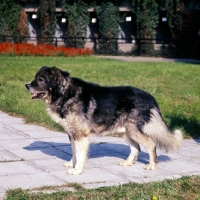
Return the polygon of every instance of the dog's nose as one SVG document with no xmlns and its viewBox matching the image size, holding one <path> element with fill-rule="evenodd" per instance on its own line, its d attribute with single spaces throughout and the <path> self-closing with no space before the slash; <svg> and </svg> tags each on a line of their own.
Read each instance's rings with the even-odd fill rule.
<svg viewBox="0 0 200 200">
<path fill-rule="evenodd" d="M 30 88 L 30 83 L 26 84 L 25 85 L 26 89 L 29 90 Z"/>
</svg>

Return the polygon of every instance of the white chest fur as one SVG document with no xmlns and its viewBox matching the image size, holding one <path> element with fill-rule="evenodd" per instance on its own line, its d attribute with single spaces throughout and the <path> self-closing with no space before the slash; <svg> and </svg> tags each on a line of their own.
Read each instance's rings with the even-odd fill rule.
<svg viewBox="0 0 200 200">
<path fill-rule="evenodd" d="M 86 136 L 89 135 L 90 129 L 87 122 L 85 120 L 82 116 L 78 116 L 73 113 L 69 113 L 69 114 L 65 116 L 65 118 L 60 117 L 60 115 L 54 111 L 49 108 L 47 108 L 47 111 L 48 113 L 55 122 L 62 126 L 67 133 L 72 133 L 73 135 L 77 135 L 81 136 L 82 135 Z"/>
</svg>

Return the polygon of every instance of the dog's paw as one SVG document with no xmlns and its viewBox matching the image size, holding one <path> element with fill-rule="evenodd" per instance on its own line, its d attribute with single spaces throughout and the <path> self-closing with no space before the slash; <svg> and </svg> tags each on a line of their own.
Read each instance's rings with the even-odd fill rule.
<svg viewBox="0 0 200 200">
<path fill-rule="evenodd" d="M 125 160 L 121 160 L 118 164 L 122 166 L 129 166 L 133 165 L 133 162 L 132 162 Z"/>
<path fill-rule="evenodd" d="M 153 170 L 157 169 L 157 165 L 155 164 L 147 164 L 144 168 L 144 169 L 149 170 Z"/>
<path fill-rule="evenodd" d="M 71 161 L 66 162 L 65 161 L 64 166 L 67 167 L 73 168 L 73 161 L 71 160 Z"/>
<path fill-rule="evenodd" d="M 83 170 L 81 169 L 70 168 L 72 169 L 68 169 L 68 174 L 74 175 L 78 175 L 82 173 Z"/>
</svg>

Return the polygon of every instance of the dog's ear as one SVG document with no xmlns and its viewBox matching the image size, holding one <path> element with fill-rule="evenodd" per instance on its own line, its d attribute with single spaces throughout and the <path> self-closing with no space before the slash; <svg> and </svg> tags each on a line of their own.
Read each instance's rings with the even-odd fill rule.
<svg viewBox="0 0 200 200">
<path fill-rule="evenodd" d="M 66 78 L 69 77 L 69 73 L 65 71 L 63 71 L 59 69 L 54 66 L 50 68 L 50 73 L 53 79 L 56 80 L 60 79 L 62 77 Z"/>
<path fill-rule="evenodd" d="M 55 82 L 51 84 L 58 85 L 59 85 L 59 91 L 60 93 L 64 93 L 67 88 L 69 83 L 70 83 L 69 73 L 61 70 L 57 68 L 54 66 L 55 67 L 51 67 L 50 70 L 50 75 L 51 79 Z"/>
<path fill-rule="evenodd" d="M 35 76 L 36 78 L 38 75 L 39 74 L 43 71 L 46 70 L 48 71 L 50 68 L 46 66 L 42 66 L 38 71 Z"/>
<path fill-rule="evenodd" d="M 39 71 L 41 71 L 49 69 L 49 67 L 47 66 L 42 66 Z"/>
</svg>

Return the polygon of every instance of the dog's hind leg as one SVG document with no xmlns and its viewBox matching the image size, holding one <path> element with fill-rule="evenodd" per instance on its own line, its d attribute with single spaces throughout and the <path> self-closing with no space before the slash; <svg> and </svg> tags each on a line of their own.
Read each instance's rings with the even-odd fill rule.
<svg viewBox="0 0 200 200">
<path fill-rule="evenodd" d="M 68 173 L 71 174 L 76 175 L 82 173 L 82 172 L 84 168 L 87 157 L 88 148 L 89 144 L 88 138 L 87 137 L 83 137 L 78 140 L 74 140 L 75 154 L 74 153 L 73 158 L 75 157 L 76 159 L 76 163 L 74 168 L 68 169 Z"/>
<path fill-rule="evenodd" d="M 132 139 L 130 137 L 126 132 L 123 137 L 130 147 L 130 153 L 127 159 L 125 160 L 120 161 L 119 164 L 120 165 L 125 166 L 129 166 L 133 165 L 136 160 L 137 160 L 140 149 L 140 148 L 139 144 Z"/>
<path fill-rule="evenodd" d="M 157 160 L 156 149 L 156 145 L 152 138 L 149 136 L 144 134 L 139 131 L 138 131 L 134 133 L 132 132 L 128 132 L 130 133 L 130 137 L 140 144 L 142 144 L 147 150 L 149 154 L 149 164 L 148 164 L 143 168 L 145 169 L 152 170 L 157 168 Z"/>
</svg>

